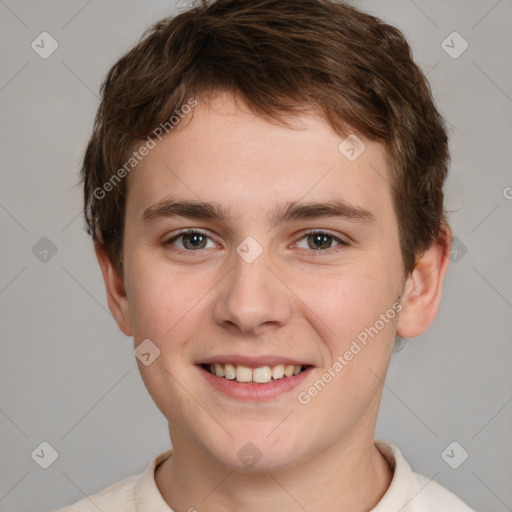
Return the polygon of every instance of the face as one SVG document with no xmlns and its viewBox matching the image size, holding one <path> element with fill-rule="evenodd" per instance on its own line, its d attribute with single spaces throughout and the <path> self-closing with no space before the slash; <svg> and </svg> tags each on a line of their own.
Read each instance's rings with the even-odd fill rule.
<svg viewBox="0 0 512 512">
<path fill-rule="evenodd" d="M 382 384 L 389 362 L 397 324 L 397 300 L 403 291 L 403 266 L 383 147 L 364 139 L 365 151 L 354 160 L 338 149 L 345 137 L 336 134 L 323 119 L 311 113 L 288 119 L 296 128 L 270 123 L 244 110 L 227 95 L 220 95 L 208 103 L 199 101 L 190 118 L 156 145 L 129 176 L 124 245 L 126 304 L 115 315 L 123 331 L 134 336 L 135 346 L 148 338 L 161 353 L 149 366 L 137 361 L 148 391 L 168 420 L 175 450 L 187 444 L 208 458 L 233 469 L 250 469 L 246 456 L 260 458 L 257 469 L 268 470 L 299 464 L 331 447 L 365 436 L 373 437 Z M 210 374 L 209 365 L 216 363 L 219 376 Z M 197 201 L 213 206 L 199 208 Z"/>
</svg>

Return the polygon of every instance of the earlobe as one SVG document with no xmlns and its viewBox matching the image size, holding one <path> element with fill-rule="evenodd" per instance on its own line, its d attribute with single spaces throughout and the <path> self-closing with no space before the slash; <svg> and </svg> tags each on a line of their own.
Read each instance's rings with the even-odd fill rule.
<svg viewBox="0 0 512 512">
<path fill-rule="evenodd" d="M 433 322 L 438 311 L 442 293 L 442 286 L 449 263 L 452 234 L 450 229 L 446 224 L 442 229 L 442 233 L 438 241 L 434 243 L 420 256 L 414 269 L 406 281 L 402 302 L 402 309 L 397 326 L 397 334 L 405 338 L 413 338 L 425 332 Z"/>
<path fill-rule="evenodd" d="M 95 240 L 94 245 L 96 255 L 103 277 L 106 290 L 108 304 L 109 308 L 117 323 L 120 330 L 127 336 L 132 336 L 132 332 L 128 301 L 124 285 L 124 280 L 119 274 L 114 265 L 110 260 L 104 247 L 98 240 Z"/>
</svg>

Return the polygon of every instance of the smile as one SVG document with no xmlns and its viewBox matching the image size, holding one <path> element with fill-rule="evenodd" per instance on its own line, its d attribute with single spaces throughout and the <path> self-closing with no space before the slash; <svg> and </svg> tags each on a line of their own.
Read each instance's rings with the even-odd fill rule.
<svg viewBox="0 0 512 512">
<path fill-rule="evenodd" d="M 256 368 L 251 368 L 242 364 L 220 363 L 213 364 L 203 364 L 202 367 L 212 375 L 229 380 L 234 380 L 240 383 L 251 383 L 264 384 L 281 379 L 285 379 L 297 375 L 309 367 L 303 365 L 279 364 L 273 366 L 267 365 L 263 365 Z"/>
<path fill-rule="evenodd" d="M 257 361 L 253 359 L 237 357 L 244 360 L 244 364 L 235 364 L 235 360 L 230 363 L 217 362 L 227 360 L 219 358 L 214 362 L 204 363 L 196 365 L 209 387 L 225 396 L 239 400 L 251 402 L 258 402 L 276 399 L 280 396 L 286 394 L 304 383 L 314 369 L 312 365 L 300 364 L 294 364 L 290 361 L 285 362 L 273 361 L 274 364 L 265 364 L 265 359 Z"/>
</svg>

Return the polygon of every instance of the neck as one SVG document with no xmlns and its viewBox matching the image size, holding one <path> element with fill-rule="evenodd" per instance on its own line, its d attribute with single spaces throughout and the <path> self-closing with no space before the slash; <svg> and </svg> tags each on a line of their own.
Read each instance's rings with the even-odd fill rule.
<svg viewBox="0 0 512 512">
<path fill-rule="evenodd" d="M 158 466 L 155 476 L 156 483 L 165 501 L 176 512 L 197 510 L 203 512 L 223 510 L 230 511 L 259 512 L 263 509 L 278 510 L 284 512 L 302 510 L 335 510 L 357 512 L 367 512 L 376 506 L 390 485 L 393 474 L 384 458 L 374 444 L 373 431 L 370 435 L 361 435 L 355 438 L 340 440 L 321 453 L 312 458 L 298 463 L 287 469 L 254 473 L 234 472 L 214 461 L 195 445 L 178 436 L 173 436 L 174 455 Z"/>
</svg>

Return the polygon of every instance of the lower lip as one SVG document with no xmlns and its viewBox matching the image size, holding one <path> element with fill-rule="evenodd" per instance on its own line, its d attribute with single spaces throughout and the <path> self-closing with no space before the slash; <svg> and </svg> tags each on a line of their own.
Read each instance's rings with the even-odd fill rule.
<svg viewBox="0 0 512 512">
<path fill-rule="evenodd" d="M 242 383 L 216 376 L 210 373 L 201 366 L 198 366 L 201 373 L 208 383 L 212 385 L 217 390 L 226 395 L 236 399 L 255 402 L 268 400 L 276 397 L 294 389 L 305 380 L 313 368 L 310 367 L 298 374 L 291 377 L 285 377 L 262 384 L 256 383 Z"/>
</svg>

